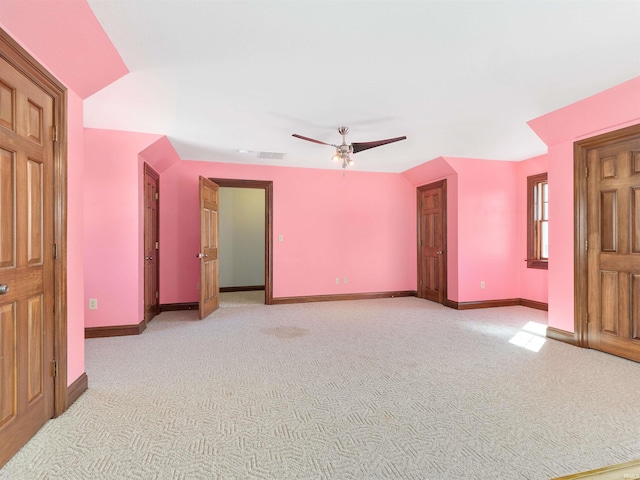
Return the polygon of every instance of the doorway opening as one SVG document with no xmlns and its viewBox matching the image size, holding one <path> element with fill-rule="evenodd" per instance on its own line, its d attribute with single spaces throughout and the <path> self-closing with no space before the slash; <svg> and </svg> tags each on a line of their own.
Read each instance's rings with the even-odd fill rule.
<svg viewBox="0 0 640 480">
<path fill-rule="evenodd" d="M 220 306 L 233 306 L 253 304 L 262 304 L 271 305 L 273 300 L 272 279 L 272 241 L 273 181 L 265 181 L 211 178 L 220 188 Z"/>
</svg>

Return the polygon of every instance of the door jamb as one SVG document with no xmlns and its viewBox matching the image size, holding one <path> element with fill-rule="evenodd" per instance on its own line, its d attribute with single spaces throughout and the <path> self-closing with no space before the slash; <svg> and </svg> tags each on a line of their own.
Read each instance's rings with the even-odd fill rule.
<svg viewBox="0 0 640 480">
<path fill-rule="evenodd" d="M 67 89 L 6 32 L 0 28 L 0 55 L 17 70 L 52 97 L 55 132 L 53 147 L 53 165 L 54 241 L 56 246 L 54 260 L 54 330 L 53 334 L 54 350 L 54 359 L 57 365 L 57 374 L 54 378 L 54 418 L 60 415 L 68 408 L 67 363 L 67 204 Z"/>
<path fill-rule="evenodd" d="M 417 284 L 417 290 L 419 299 L 420 291 L 420 281 L 422 270 L 422 264 L 421 259 L 422 251 L 420 243 L 421 212 L 420 207 L 420 193 L 425 190 L 441 186 L 443 190 L 443 202 L 442 206 L 443 216 L 443 246 L 444 252 L 442 260 L 443 275 L 442 296 L 442 305 L 447 305 L 448 301 L 448 265 L 447 261 L 448 253 L 447 224 L 447 178 L 420 186 L 416 188 L 417 231 L 417 271 L 418 275 Z"/>
<path fill-rule="evenodd" d="M 273 305 L 273 181 L 262 181 L 256 180 L 234 179 L 209 178 L 221 187 L 250 188 L 265 190 L 265 258 L 264 262 L 265 276 L 265 305 Z"/>
<path fill-rule="evenodd" d="M 587 277 L 588 269 L 586 245 L 587 237 L 587 167 L 588 163 L 587 154 L 589 149 L 620 141 L 628 137 L 640 135 L 640 124 L 638 124 L 579 141 L 574 143 L 574 339 L 577 345 L 584 348 L 589 348 L 587 320 L 588 304 L 588 286 Z"/>
</svg>

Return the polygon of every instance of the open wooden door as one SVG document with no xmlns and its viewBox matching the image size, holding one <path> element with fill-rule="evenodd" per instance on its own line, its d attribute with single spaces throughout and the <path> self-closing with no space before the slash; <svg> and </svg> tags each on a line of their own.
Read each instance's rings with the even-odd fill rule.
<svg viewBox="0 0 640 480">
<path fill-rule="evenodd" d="M 218 202 L 219 188 L 217 184 L 206 178 L 200 176 L 199 181 L 200 211 L 200 251 L 197 255 L 200 260 L 200 286 L 199 309 L 199 318 L 203 319 L 217 309 L 219 304 L 219 273 L 218 250 L 219 233 L 218 220 Z"/>
<path fill-rule="evenodd" d="M 418 230 L 418 297 L 426 299 L 443 304 L 446 298 L 446 179 L 417 188 Z"/>
<path fill-rule="evenodd" d="M 54 302 L 55 285 L 54 196 L 54 99 L 0 57 L 0 352 L 0 467 L 22 447 L 54 413 L 54 378 L 56 371 L 54 352 L 55 315 Z"/>
</svg>

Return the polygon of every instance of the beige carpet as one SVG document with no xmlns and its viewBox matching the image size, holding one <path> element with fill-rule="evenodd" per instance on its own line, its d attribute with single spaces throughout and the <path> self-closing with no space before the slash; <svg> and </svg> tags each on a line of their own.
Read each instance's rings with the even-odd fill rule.
<svg viewBox="0 0 640 480">
<path fill-rule="evenodd" d="M 221 309 L 203 321 L 196 321 L 197 312 L 164 312 L 139 336 L 86 340 L 88 390 L 61 418 L 51 421 L 0 472 L 0 479 L 382 479 L 548 479 L 640 458 L 640 364 L 547 340 L 537 353 L 509 342 L 518 334 L 518 344 L 539 348 L 534 334 L 519 331 L 528 322 L 545 323 L 546 313 L 522 307 L 457 311 L 414 298 L 271 306 L 257 305 Z"/>
<path fill-rule="evenodd" d="M 258 291 L 249 291 L 229 292 L 219 293 L 219 303 L 220 307 L 232 307 L 252 305 L 264 305 L 265 301 L 265 293 L 263 289 Z"/>
</svg>

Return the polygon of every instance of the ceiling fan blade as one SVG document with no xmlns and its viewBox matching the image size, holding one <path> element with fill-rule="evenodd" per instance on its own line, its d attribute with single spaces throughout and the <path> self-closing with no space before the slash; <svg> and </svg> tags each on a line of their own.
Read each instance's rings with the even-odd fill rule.
<svg viewBox="0 0 640 480">
<path fill-rule="evenodd" d="M 401 137 L 399 137 L 383 140 L 367 142 L 357 143 L 352 143 L 353 151 L 354 154 L 365 150 L 377 147 L 391 143 L 407 139 L 406 135 Z"/>
<path fill-rule="evenodd" d="M 325 145 L 334 146 L 334 145 L 307 137 L 297 134 L 293 134 L 292 136 L 300 139 L 315 143 Z"/>
</svg>

